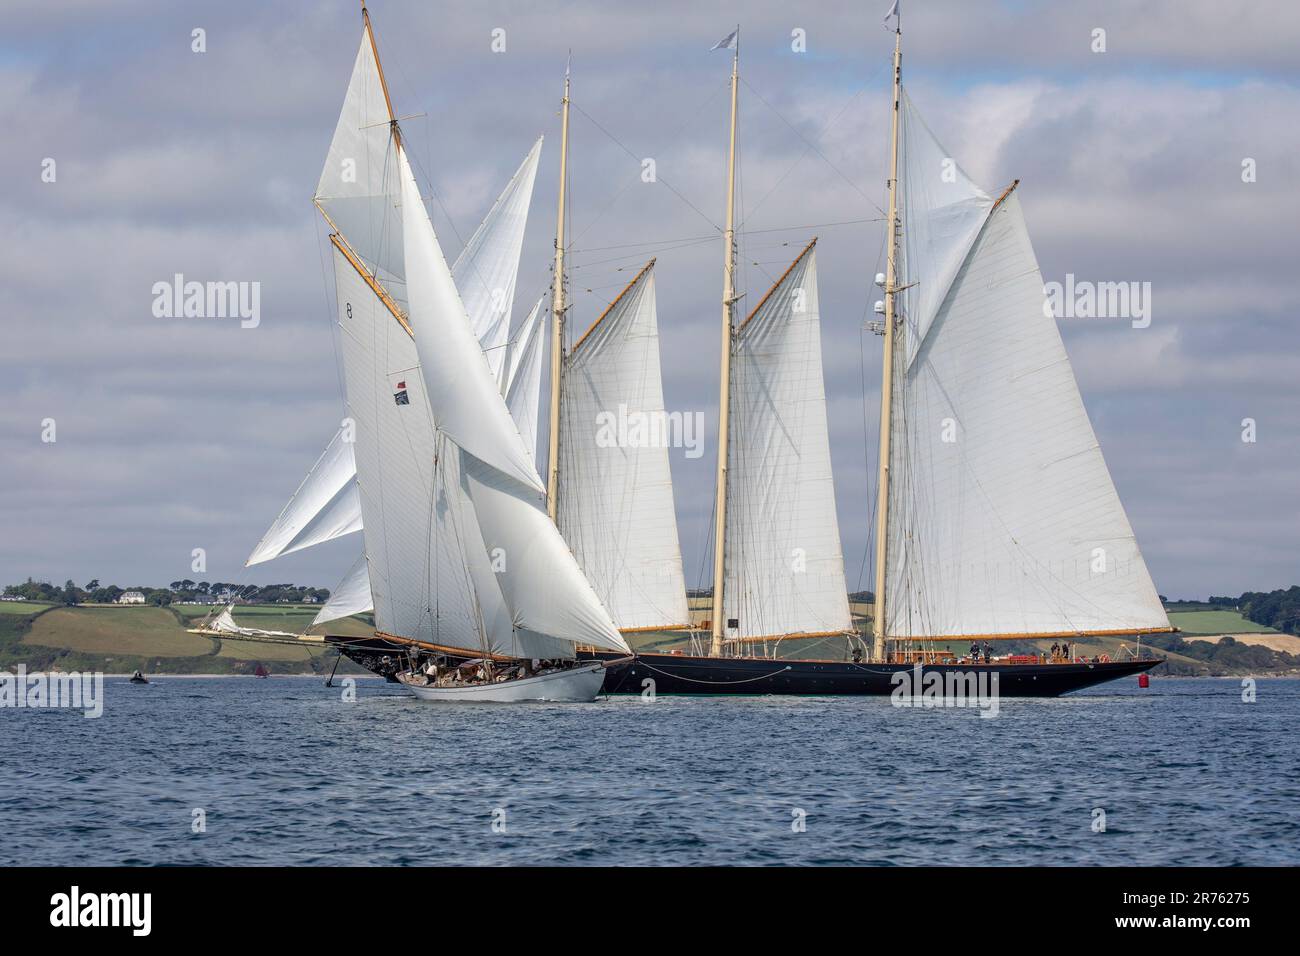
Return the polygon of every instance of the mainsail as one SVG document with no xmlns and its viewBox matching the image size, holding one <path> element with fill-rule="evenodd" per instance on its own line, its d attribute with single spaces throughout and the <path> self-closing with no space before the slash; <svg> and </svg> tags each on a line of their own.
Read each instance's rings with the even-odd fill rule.
<svg viewBox="0 0 1300 956">
<path fill-rule="evenodd" d="M 362 520 L 360 501 L 355 482 L 355 467 L 351 438 L 346 427 L 341 427 L 247 560 L 246 567 L 256 564 L 361 530 Z"/>
<path fill-rule="evenodd" d="M 814 239 L 733 335 L 732 342 L 724 601 L 727 637 L 734 639 L 848 633 L 853 631 L 847 596 L 832 477 L 821 354 L 819 307 Z"/>
<path fill-rule="evenodd" d="M 1044 635 L 1168 629 L 1168 622 L 1088 420 L 1057 325 L 1044 308 L 1043 282 L 1016 195 L 1010 189 L 995 203 L 956 168 L 904 96 L 900 158 L 902 240 L 898 278 L 902 344 L 894 352 L 886 561 L 886 631 L 889 638 Z"/>
<path fill-rule="evenodd" d="M 678 537 L 668 452 L 667 419 L 662 391 L 653 260 L 630 283 L 565 358 L 561 390 L 561 462 L 557 522 L 576 559 L 619 627 L 626 630 L 689 626 L 690 622 Z"/>
</svg>

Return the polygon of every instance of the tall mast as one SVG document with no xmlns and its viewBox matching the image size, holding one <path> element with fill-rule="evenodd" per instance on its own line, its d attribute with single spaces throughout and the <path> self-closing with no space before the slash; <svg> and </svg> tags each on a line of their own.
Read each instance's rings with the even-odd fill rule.
<svg viewBox="0 0 1300 956">
<path fill-rule="evenodd" d="M 550 400 L 548 462 L 547 508 L 551 520 L 556 521 L 558 504 L 559 441 L 564 314 L 566 309 L 564 282 L 565 227 L 570 89 L 570 71 L 567 62 L 562 103 L 562 124 L 557 221 L 555 247 L 550 374 Z"/>
<path fill-rule="evenodd" d="M 716 481 L 712 626 L 710 653 L 713 657 L 722 655 L 725 623 L 724 595 L 727 485 L 729 436 L 730 367 L 734 321 L 736 252 L 734 237 L 734 201 L 736 162 L 739 25 L 736 33 L 730 91 L 731 95 L 729 155 L 727 182 L 726 221 L 724 237 L 724 278 L 722 310 L 718 451 Z"/>
<path fill-rule="evenodd" d="M 886 561 L 888 538 L 888 514 L 892 417 L 895 318 L 896 306 L 896 258 L 899 227 L 897 210 L 898 160 L 898 139 L 901 87 L 901 17 L 896 14 L 895 45 L 893 64 L 893 106 L 891 126 L 887 267 L 885 290 L 885 321 L 880 421 L 875 583 L 873 616 L 874 622 L 873 659 L 884 661 L 886 636 Z"/>
<path fill-rule="evenodd" d="M 364 0 L 362 0 L 362 10 L 364 27 L 370 43 L 390 119 L 390 127 L 394 143 L 397 148 L 402 148 L 400 132 L 379 55 L 373 29 Z"/>
</svg>

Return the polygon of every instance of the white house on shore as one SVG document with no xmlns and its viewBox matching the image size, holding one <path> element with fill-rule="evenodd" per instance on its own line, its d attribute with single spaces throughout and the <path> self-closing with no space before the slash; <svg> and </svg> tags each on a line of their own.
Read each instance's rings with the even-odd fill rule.
<svg viewBox="0 0 1300 956">
<path fill-rule="evenodd" d="M 115 603 L 120 604 L 142 604 L 146 603 L 145 595 L 139 591 L 126 591 L 116 599 Z"/>
</svg>

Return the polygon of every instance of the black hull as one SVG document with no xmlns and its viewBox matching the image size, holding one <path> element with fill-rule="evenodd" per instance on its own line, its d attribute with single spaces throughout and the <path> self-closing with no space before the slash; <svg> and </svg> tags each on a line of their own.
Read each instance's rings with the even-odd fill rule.
<svg viewBox="0 0 1300 956">
<path fill-rule="evenodd" d="M 605 694 L 641 694 L 647 689 L 646 680 L 653 680 L 655 695 L 890 695 L 895 688 L 894 674 L 913 670 L 912 664 L 857 664 L 850 661 L 794 660 L 751 658 L 718 658 L 665 654 L 641 654 L 631 661 L 609 666 L 602 689 Z M 922 673 L 959 674 L 997 673 L 999 697 L 1052 697 L 1146 671 L 1162 662 L 1157 658 L 1099 663 L 991 664 L 928 664 Z M 396 672 L 408 666 L 405 645 L 380 638 L 348 638 L 327 636 L 325 641 L 338 647 L 341 653 L 372 672 L 394 682 Z M 626 656 L 613 652 L 579 652 L 578 659 L 612 661 Z"/>
<path fill-rule="evenodd" d="M 630 662 L 609 666 L 602 691 L 611 694 L 641 694 L 649 687 L 645 682 L 652 679 L 655 695 L 890 695 L 898 685 L 893 676 L 900 672 L 913 672 L 914 664 L 878 664 L 826 661 L 747 658 L 718 658 L 663 654 L 642 654 Z M 999 697 L 1052 697 L 1148 670 L 1162 662 L 1156 658 L 1104 663 L 986 664 L 924 664 L 921 674 L 997 674 Z M 579 653 L 579 659 L 615 660 L 621 656 L 610 652 Z"/>
</svg>

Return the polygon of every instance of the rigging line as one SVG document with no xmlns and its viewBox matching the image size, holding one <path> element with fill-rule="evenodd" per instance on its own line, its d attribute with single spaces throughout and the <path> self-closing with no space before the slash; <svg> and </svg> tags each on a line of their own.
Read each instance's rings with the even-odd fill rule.
<svg viewBox="0 0 1300 956">
<path fill-rule="evenodd" d="M 622 150 L 639 163 L 643 159 L 634 153 L 611 133 L 579 106 L 571 101 L 570 105 L 594 125 Z M 656 174 L 655 182 L 664 185 L 675 195 L 707 222 L 717 231 L 721 232 L 722 228 L 715 223 L 662 176 Z"/>
<path fill-rule="evenodd" d="M 751 217 L 776 190 L 803 160 L 812 149 L 811 145 L 807 145 L 804 150 L 773 185 L 763 196 L 750 212 Z M 816 134 L 819 138 L 831 127 L 856 99 L 864 93 L 874 82 L 875 74 L 864 86 L 854 93 L 844 105 Z M 878 70 L 877 74 L 882 71 Z"/>
<path fill-rule="evenodd" d="M 346 417 L 347 407 L 345 382 L 339 340 L 335 334 L 333 326 L 337 324 L 337 307 L 332 308 L 329 292 L 329 282 L 326 270 L 326 260 L 321 233 L 321 217 L 313 216 L 318 249 L 318 258 L 321 269 L 322 283 L 322 293 L 325 304 L 325 313 L 330 326 L 329 332 L 333 351 L 337 382 L 339 387 L 340 407 L 344 417 Z"/>
<path fill-rule="evenodd" d="M 717 235 L 683 237 L 676 239 L 650 240 L 643 242 L 619 244 L 570 249 L 570 254 L 586 253 L 630 248 L 647 249 L 652 246 L 659 246 L 677 244 L 690 244 L 707 241 L 716 241 Z M 746 234 L 751 236 L 771 233 L 793 231 L 802 231 L 848 225 L 854 225 L 886 221 L 884 217 L 871 217 L 866 218 L 817 223 L 744 230 Z"/>
<path fill-rule="evenodd" d="M 770 103 L 750 84 L 742 76 L 741 81 L 759 100 L 776 114 L 800 139 L 824 161 L 874 208 L 883 216 L 887 214 L 855 183 L 833 163 L 810 141 L 778 110 Z"/>
</svg>

